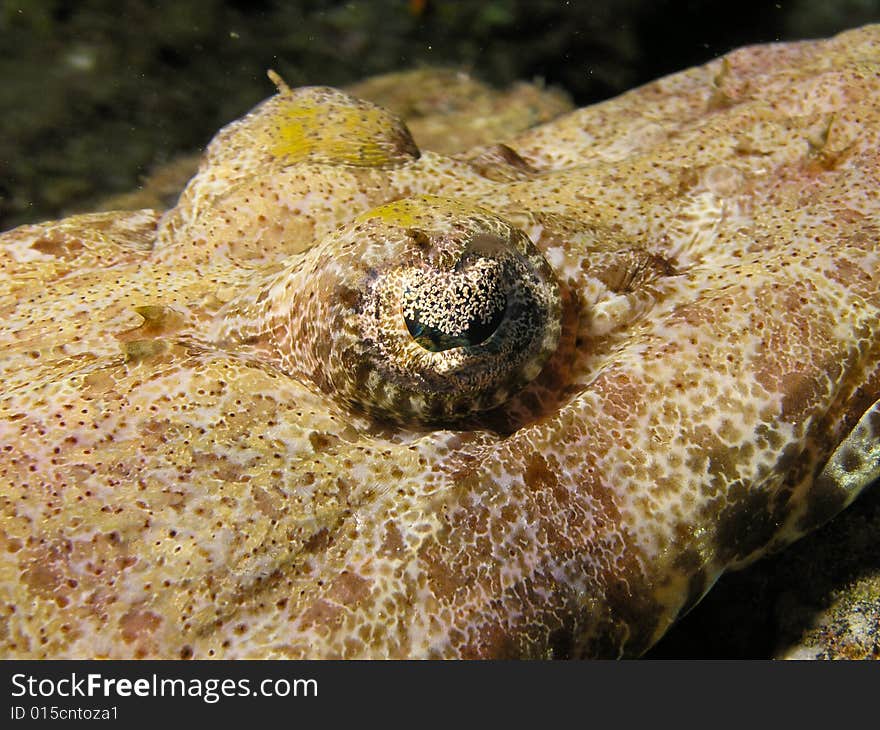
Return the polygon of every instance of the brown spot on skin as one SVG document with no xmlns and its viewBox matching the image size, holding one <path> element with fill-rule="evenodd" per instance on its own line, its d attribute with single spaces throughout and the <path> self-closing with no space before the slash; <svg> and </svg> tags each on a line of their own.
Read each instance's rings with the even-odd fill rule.
<svg viewBox="0 0 880 730">
<path fill-rule="evenodd" d="M 516 641 L 511 638 L 504 628 L 496 623 L 488 623 L 478 627 L 474 634 L 479 637 L 474 643 L 461 648 L 461 658 L 473 660 L 491 658 L 501 660 L 522 659 L 522 652 Z"/>
<path fill-rule="evenodd" d="M 100 369 L 87 374 L 82 380 L 83 394 L 86 397 L 93 397 L 102 396 L 108 393 L 112 398 L 113 392 L 113 387 L 116 382 L 110 371 L 106 369 Z"/>
<path fill-rule="evenodd" d="M 132 643 L 148 637 L 157 631 L 162 624 L 163 620 L 160 616 L 148 610 L 140 610 L 133 607 L 119 619 L 120 634 L 123 640 L 127 643 Z"/>
<path fill-rule="evenodd" d="M 241 466 L 232 462 L 224 455 L 197 451 L 191 454 L 192 463 L 210 472 L 212 476 L 225 482 L 239 482 L 242 478 L 242 470 Z"/>
<path fill-rule="evenodd" d="M 524 479 L 527 486 L 535 491 L 539 491 L 543 489 L 555 490 L 558 485 L 558 481 L 555 475 L 548 467 L 547 461 L 542 454 L 531 454 L 524 475 Z"/>
<path fill-rule="evenodd" d="M 118 558 L 117 559 L 117 566 L 120 571 L 125 570 L 137 564 L 138 561 L 137 557 L 131 556 L 123 556 Z"/>
<path fill-rule="evenodd" d="M 333 628 L 341 622 L 344 610 L 342 606 L 326 601 L 320 597 L 304 609 L 300 616 L 300 621 L 303 627 L 316 630 L 320 633 L 325 633 Z"/>
<path fill-rule="evenodd" d="M 744 559 L 762 546 L 770 543 L 784 515 L 784 504 L 777 502 L 777 495 L 764 485 L 755 485 L 747 486 L 740 482 L 735 482 L 729 486 L 726 496 L 726 506 L 718 512 L 716 538 L 718 559 L 724 563 Z"/>
<path fill-rule="evenodd" d="M 353 573 L 347 572 L 343 572 L 334 581 L 330 587 L 327 594 L 330 599 L 348 606 L 355 606 L 368 596 L 370 592 L 371 582 Z"/>
<path fill-rule="evenodd" d="M 396 559 L 402 558 L 405 552 L 405 548 L 402 537 L 396 523 L 388 521 L 386 524 L 385 534 L 379 552 L 380 556 Z"/>
<path fill-rule="evenodd" d="M 0 552 L 16 553 L 22 549 L 23 545 L 23 541 L 18 538 L 10 537 L 4 529 L 0 528 Z"/>
<path fill-rule="evenodd" d="M 427 581 L 433 595 L 446 602 L 454 601 L 456 593 L 466 587 L 469 581 L 468 576 L 457 571 L 445 561 L 443 557 L 432 549 L 424 551 L 420 557 L 424 562 Z M 483 560 L 489 551 L 486 540 L 477 542 L 477 550 L 482 544 Z"/>
<path fill-rule="evenodd" d="M 782 413 L 786 420 L 795 421 L 799 420 L 812 411 L 824 390 L 823 385 L 817 382 L 815 378 L 794 373 L 785 376 L 786 388 L 786 393 L 782 401 Z"/>
<path fill-rule="evenodd" d="M 55 237 L 51 238 L 43 238 L 36 241 L 32 244 L 31 248 L 42 253 L 64 259 L 74 259 L 83 248 L 83 244 L 78 240 L 65 237 Z"/>
<path fill-rule="evenodd" d="M 322 528 L 322 529 L 310 536 L 303 544 L 303 551 L 309 553 L 319 553 L 325 550 L 329 542 L 329 532 L 327 528 Z"/>
<path fill-rule="evenodd" d="M 333 293 L 334 299 L 350 310 L 354 310 L 357 309 L 360 299 L 360 293 L 354 289 L 342 286 L 337 286 Z"/>
<path fill-rule="evenodd" d="M 633 404 L 638 402 L 639 395 L 641 391 L 641 385 L 633 381 L 627 373 L 623 372 L 603 374 L 603 382 L 601 386 L 606 395 L 603 405 L 603 411 L 610 418 L 624 423 L 631 413 Z"/>
<path fill-rule="evenodd" d="M 309 434 L 309 440 L 315 452 L 318 453 L 334 447 L 340 442 L 339 438 L 332 434 L 321 432 L 316 432 L 314 431 Z"/>
<path fill-rule="evenodd" d="M 21 577 L 24 584 L 28 586 L 33 592 L 42 597 L 47 598 L 53 597 L 57 589 L 62 586 L 63 575 L 60 569 L 54 563 L 48 563 L 34 562 L 22 571 Z"/>
<path fill-rule="evenodd" d="M 278 520 L 282 513 L 278 506 L 278 501 L 270 495 L 267 490 L 259 486 L 252 487 L 252 494 L 254 501 L 261 513 L 273 520 Z"/>
</svg>

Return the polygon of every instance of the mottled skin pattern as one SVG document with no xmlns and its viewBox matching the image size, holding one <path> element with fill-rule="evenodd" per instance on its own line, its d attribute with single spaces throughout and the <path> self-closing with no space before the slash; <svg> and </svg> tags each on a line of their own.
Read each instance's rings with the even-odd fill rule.
<svg viewBox="0 0 880 730">
<path fill-rule="evenodd" d="M 750 48 L 536 128 L 499 145 L 451 157 L 417 150 L 404 126 L 382 110 L 328 89 L 286 90 L 217 135 L 194 179 L 171 212 L 103 213 L 18 229 L 3 236 L 0 432 L 2 651 L 6 657 L 486 657 L 621 656 L 641 654 L 729 568 L 743 565 L 832 517 L 877 476 L 880 384 L 880 164 L 880 27 L 868 27 L 827 41 Z M 406 411 L 394 397 L 395 369 L 386 369 L 388 409 L 340 396 L 332 344 L 364 309 L 366 285 L 332 285 L 352 273 L 334 265 L 334 243 L 349 242 L 375 258 L 375 281 L 398 262 L 392 241 L 473 240 L 466 227 L 495 220 L 523 231 L 546 260 L 558 291 L 558 312 L 535 327 L 558 321 L 560 332 L 540 374 L 498 406 L 478 413 Z M 340 319 L 316 319 L 338 300 L 349 312 Z M 329 282 L 305 295 L 304 269 Z M 405 330 L 403 315 L 383 328 Z"/>
</svg>

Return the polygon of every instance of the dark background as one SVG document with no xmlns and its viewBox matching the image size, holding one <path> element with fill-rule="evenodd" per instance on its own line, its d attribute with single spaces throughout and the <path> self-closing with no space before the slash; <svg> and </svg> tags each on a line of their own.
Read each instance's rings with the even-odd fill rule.
<svg viewBox="0 0 880 730">
<path fill-rule="evenodd" d="M 461 67 L 496 85 L 537 78 L 566 89 L 580 106 L 603 99 L 672 71 L 704 62 L 743 44 L 824 36 L 880 18 L 880 0 L 812 1 L 601 0 L 561 2 L 557 0 L 489 0 L 482 2 L 445 2 L 441 0 L 381 0 L 349 2 L 246 0 L 178 0 L 169 3 L 140 0 L 1 0 L 0 13 L 0 229 L 84 209 L 110 194 L 132 191 L 150 170 L 182 153 L 201 149 L 218 128 L 273 92 L 264 72 L 273 67 L 293 86 L 307 84 L 342 85 L 376 73 L 428 65 Z"/>
</svg>

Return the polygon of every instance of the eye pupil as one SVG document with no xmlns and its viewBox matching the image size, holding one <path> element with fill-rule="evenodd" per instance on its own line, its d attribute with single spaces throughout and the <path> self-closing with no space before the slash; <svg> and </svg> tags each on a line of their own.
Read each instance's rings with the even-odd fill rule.
<svg viewBox="0 0 880 730">
<path fill-rule="evenodd" d="M 471 345 L 477 345 L 483 343 L 493 335 L 500 325 L 503 319 L 506 309 L 506 299 L 503 299 L 498 308 L 492 312 L 491 316 L 485 321 L 478 318 L 471 320 L 466 335 L 466 337 Z"/>
<path fill-rule="evenodd" d="M 474 316 L 468 320 L 467 325 L 464 331 L 454 332 L 448 332 L 438 326 L 425 323 L 421 310 L 417 309 L 412 310 L 411 316 L 404 315 L 404 320 L 408 330 L 415 342 L 428 351 L 437 352 L 459 347 L 476 346 L 484 342 L 492 336 L 497 330 L 504 318 L 506 307 L 506 299 L 502 297 L 488 317 Z"/>
</svg>

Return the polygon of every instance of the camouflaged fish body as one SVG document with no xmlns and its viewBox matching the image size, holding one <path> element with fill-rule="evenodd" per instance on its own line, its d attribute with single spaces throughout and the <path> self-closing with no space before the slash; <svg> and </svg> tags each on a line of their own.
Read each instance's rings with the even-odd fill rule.
<svg viewBox="0 0 880 730">
<path fill-rule="evenodd" d="M 176 207 L 163 216 L 151 211 L 96 214 L 16 229 L 3 236 L 0 434 L 3 654 L 12 657 L 519 657 L 639 655 L 724 572 L 790 542 L 845 508 L 880 472 L 880 264 L 878 180 L 880 27 L 866 27 L 828 41 L 753 47 L 550 122 L 499 144 L 448 157 L 417 148 L 405 126 L 384 110 L 327 88 L 286 89 L 218 134 Z"/>
</svg>

